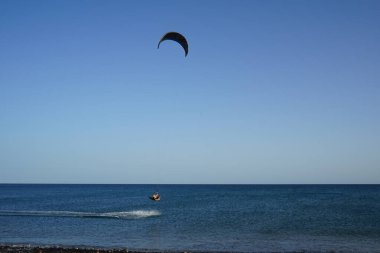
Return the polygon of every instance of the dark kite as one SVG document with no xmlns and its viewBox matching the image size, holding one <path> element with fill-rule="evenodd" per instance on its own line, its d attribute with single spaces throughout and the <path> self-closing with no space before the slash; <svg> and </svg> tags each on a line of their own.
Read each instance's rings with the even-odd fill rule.
<svg viewBox="0 0 380 253">
<path fill-rule="evenodd" d="M 158 49 L 161 43 L 162 42 L 166 40 L 171 40 L 176 42 L 180 44 L 183 48 L 185 52 L 185 57 L 187 56 L 188 52 L 188 45 L 187 41 L 185 37 L 179 33 L 175 32 L 168 32 L 161 38 L 158 44 L 158 48 L 157 46 Z"/>
</svg>

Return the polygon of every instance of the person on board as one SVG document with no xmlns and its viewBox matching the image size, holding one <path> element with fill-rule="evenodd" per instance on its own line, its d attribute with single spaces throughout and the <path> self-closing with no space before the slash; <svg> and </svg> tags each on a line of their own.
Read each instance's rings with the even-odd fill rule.
<svg viewBox="0 0 380 253">
<path fill-rule="evenodd" d="M 149 198 L 154 201 L 159 201 L 160 199 L 160 195 L 156 192 L 154 192 Z"/>
</svg>

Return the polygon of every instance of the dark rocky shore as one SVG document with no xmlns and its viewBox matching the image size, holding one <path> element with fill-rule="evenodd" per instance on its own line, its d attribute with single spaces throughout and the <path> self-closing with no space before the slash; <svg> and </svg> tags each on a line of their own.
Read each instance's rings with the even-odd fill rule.
<svg viewBox="0 0 380 253">
<path fill-rule="evenodd" d="M 188 251 L 165 251 L 143 250 L 139 250 L 117 249 L 93 248 L 89 247 L 88 248 L 74 247 L 48 246 L 41 246 L 17 245 L 19 246 L 14 245 L 10 246 L 11 245 L 0 245 L 0 253 L 128 253 L 187 253 L 191 253 Z M 323 252 L 317 251 L 297 251 L 293 252 L 281 252 L 284 253 L 321 253 Z M 251 251 L 258 253 L 281 253 L 279 252 L 271 252 Z M 323 253 L 342 253 L 343 252 L 329 251 L 324 251 Z M 216 252 L 208 252 L 196 251 L 192 253 L 218 253 Z M 221 253 L 229 253 L 225 251 Z"/>
<path fill-rule="evenodd" d="M 136 251 L 125 249 L 113 249 L 93 248 L 88 248 L 70 247 L 48 246 L 44 247 L 36 246 L 16 246 L 0 245 L 0 253 L 128 253 L 145 253 L 149 251 L 137 251 Z M 153 253 L 155 253 L 150 251 L 148 252 Z"/>
</svg>

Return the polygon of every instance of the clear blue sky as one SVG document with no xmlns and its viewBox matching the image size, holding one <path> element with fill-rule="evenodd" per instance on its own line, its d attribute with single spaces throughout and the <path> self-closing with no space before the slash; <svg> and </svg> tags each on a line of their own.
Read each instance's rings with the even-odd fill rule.
<svg viewBox="0 0 380 253">
<path fill-rule="evenodd" d="M 380 183 L 380 1 L 117 1 L 33 1 L 1 0 L 0 5 L 0 183 L 281 183 Z M 176 31 L 185 35 L 189 42 L 189 54 L 185 59 L 183 51 L 178 44 L 166 40 L 157 51 L 157 44 L 161 36 L 168 31 Z"/>
</svg>

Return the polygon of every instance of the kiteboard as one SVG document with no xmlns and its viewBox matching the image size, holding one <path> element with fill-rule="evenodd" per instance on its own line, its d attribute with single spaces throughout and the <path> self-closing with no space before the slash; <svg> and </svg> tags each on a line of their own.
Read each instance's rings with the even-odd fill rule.
<svg viewBox="0 0 380 253">
<path fill-rule="evenodd" d="M 155 198 L 151 196 L 149 196 L 150 199 L 154 201 L 160 201 L 160 197 Z"/>
</svg>

